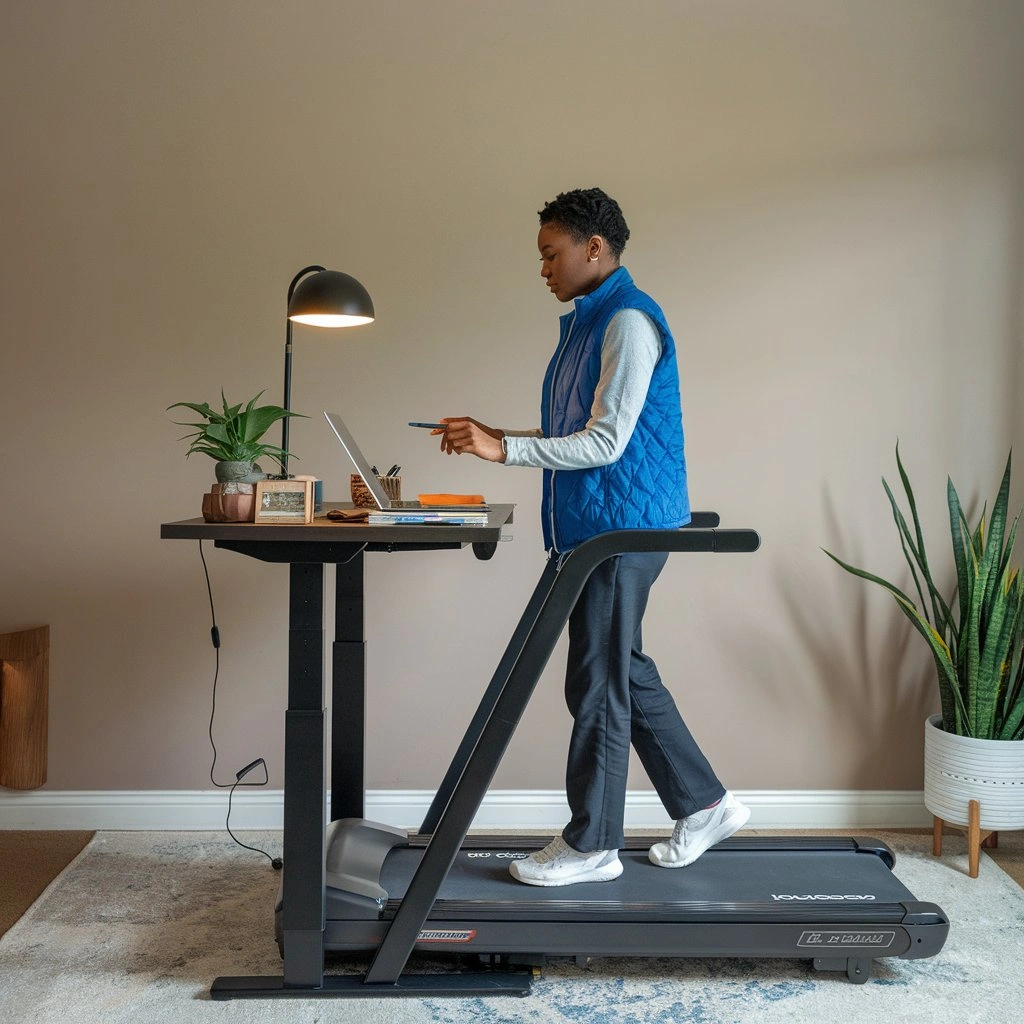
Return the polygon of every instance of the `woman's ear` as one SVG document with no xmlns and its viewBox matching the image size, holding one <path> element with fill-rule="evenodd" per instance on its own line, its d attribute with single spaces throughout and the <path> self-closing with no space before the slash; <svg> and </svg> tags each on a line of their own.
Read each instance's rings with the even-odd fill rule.
<svg viewBox="0 0 1024 1024">
<path fill-rule="evenodd" d="M 606 244 L 602 236 L 598 235 L 592 235 L 588 242 L 588 262 L 597 262 L 605 248 Z"/>
</svg>

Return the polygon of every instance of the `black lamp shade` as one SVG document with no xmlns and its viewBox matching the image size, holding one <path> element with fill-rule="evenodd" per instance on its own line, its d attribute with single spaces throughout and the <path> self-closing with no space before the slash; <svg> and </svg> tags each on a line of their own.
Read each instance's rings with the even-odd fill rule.
<svg viewBox="0 0 1024 1024">
<path fill-rule="evenodd" d="M 312 326 L 325 327 L 342 327 L 364 324 L 374 321 L 375 314 L 371 297 L 359 281 L 347 274 L 338 271 L 322 270 L 302 280 L 295 288 L 288 305 L 288 318 L 292 321 Z"/>
</svg>

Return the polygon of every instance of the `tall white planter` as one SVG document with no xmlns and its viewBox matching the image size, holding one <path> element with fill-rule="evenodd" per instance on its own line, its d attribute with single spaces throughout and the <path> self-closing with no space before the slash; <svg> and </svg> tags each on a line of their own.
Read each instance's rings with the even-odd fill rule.
<svg viewBox="0 0 1024 1024">
<path fill-rule="evenodd" d="M 944 732 L 940 715 L 934 715 L 925 722 L 925 751 L 924 802 L 932 814 L 950 823 L 964 826 L 968 825 L 968 802 L 973 799 L 980 803 L 980 827 L 984 830 L 1015 830 L 1024 828 L 1024 741 L 976 739 Z"/>
</svg>

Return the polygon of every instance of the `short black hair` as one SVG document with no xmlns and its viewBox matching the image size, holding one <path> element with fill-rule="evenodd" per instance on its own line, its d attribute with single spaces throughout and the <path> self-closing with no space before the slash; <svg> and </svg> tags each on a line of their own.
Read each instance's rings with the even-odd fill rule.
<svg viewBox="0 0 1024 1024">
<path fill-rule="evenodd" d="M 584 243 L 594 235 L 599 235 L 607 241 L 612 255 L 617 261 L 624 249 L 630 233 L 619 204 L 598 187 L 561 192 L 554 200 L 546 204 L 539 214 L 541 225 L 556 223 L 577 243 Z"/>
</svg>

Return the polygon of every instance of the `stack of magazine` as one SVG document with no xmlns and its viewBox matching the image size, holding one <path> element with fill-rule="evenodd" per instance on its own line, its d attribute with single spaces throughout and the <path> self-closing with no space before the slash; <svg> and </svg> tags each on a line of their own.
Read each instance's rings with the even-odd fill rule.
<svg viewBox="0 0 1024 1024">
<path fill-rule="evenodd" d="M 370 511 L 367 520 L 367 525 L 410 525 L 429 524 L 452 525 L 485 525 L 488 520 L 488 511 L 482 506 L 449 506 L 442 509 L 436 508 L 392 508 Z"/>
</svg>

